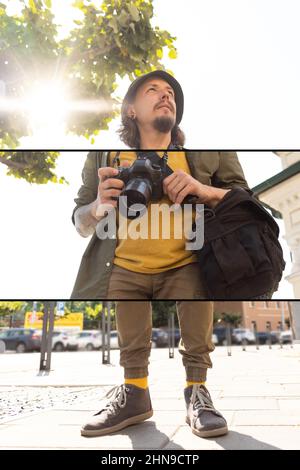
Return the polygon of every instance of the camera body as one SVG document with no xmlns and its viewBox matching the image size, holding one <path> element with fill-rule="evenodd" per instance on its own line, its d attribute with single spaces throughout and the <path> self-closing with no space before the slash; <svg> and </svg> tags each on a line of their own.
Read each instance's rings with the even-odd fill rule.
<svg viewBox="0 0 300 470">
<path fill-rule="evenodd" d="M 151 152 L 140 152 L 135 161 L 130 167 L 119 167 L 118 171 L 119 173 L 114 177 L 123 181 L 125 186 L 120 196 L 127 196 L 127 204 L 128 208 L 135 204 L 140 204 L 147 206 L 150 201 L 157 201 L 161 200 L 164 194 L 163 189 L 163 180 L 172 173 L 172 172 L 162 159 L 153 152 L 154 156 L 151 156 Z"/>
<path fill-rule="evenodd" d="M 119 206 L 128 219 L 134 219 L 144 214 L 150 201 L 159 201 L 164 197 L 163 184 L 164 179 L 171 175 L 173 171 L 167 164 L 167 159 L 159 157 L 156 152 L 138 152 L 137 158 L 133 164 L 129 167 L 118 167 L 118 174 L 112 178 L 123 180 L 125 186 L 121 193 L 125 200 Z M 197 197 L 190 195 L 184 199 L 183 204 L 193 204 L 197 202 Z M 120 198 L 113 198 L 120 201 Z"/>
</svg>

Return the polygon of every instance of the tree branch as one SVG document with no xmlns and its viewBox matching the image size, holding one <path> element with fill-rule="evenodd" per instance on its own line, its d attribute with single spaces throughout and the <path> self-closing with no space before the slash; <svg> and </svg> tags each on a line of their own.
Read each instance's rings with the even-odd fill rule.
<svg viewBox="0 0 300 470">
<path fill-rule="evenodd" d="M 10 159 L 9 158 L 4 156 L 0 156 L 0 163 L 2 163 L 10 168 L 15 169 L 24 170 L 29 167 L 28 166 L 26 163 L 15 162 Z"/>
</svg>

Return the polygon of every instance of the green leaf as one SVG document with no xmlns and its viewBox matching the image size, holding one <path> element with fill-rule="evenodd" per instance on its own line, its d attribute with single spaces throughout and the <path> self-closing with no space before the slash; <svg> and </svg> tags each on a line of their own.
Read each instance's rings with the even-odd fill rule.
<svg viewBox="0 0 300 470">
<path fill-rule="evenodd" d="M 75 0 L 72 4 L 72 6 L 76 8 L 81 9 L 84 7 L 84 1 L 82 0 Z"/>
<path fill-rule="evenodd" d="M 36 7 L 35 0 L 29 0 L 29 6 L 32 12 L 35 14 L 37 13 L 37 9 Z"/>
<path fill-rule="evenodd" d="M 47 8 L 50 9 L 52 8 L 52 0 L 44 0 L 44 2 Z"/>
<path fill-rule="evenodd" d="M 112 28 L 115 34 L 119 33 L 118 32 L 118 25 L 117 21 L 115 17 L 112 17 L 109 22 L 110 27 Z"/>
<path fill-rule="evenodd" d="M 127 6 L 127 8 L 131 16 L 135 22 L 138 22 L 140 18 L 139 11 L 137 7 L 132 3 L 129 3 Z"/>
<path fill-rule="evenodd" d="M 4 0 L 0 0 L 0 42 L 3 46 L 4 61 L 13 49 L 15 60 L 10 60 L 5 70 L 13 89 L 9 90 L 9 96 L 14 99 L 28 94 L 33 83 L 41 81 L 44 76 L 47 80 L 56 69 L 58 59 L 63 65 L 60 69 L 58 77 L 70 93 L 70 99 L 84 102 L 100 99 L 110 100 L 114 93 L 119 82 L 116 78 L 131 79 L 158 68 L 164 69 L 163 61 L 167 55 L 174 58 L 176 54 L 174 45 L 176 38 L 169 32 L 152 25 L 155 0 L 102 0 L 72 0 L 73 9 L 80 13 L 67 36 L 61 39 L 52 13 L 50 0 L 21 0 L 22 10 L 18 16 L 7 16 Z M 7 174 L 23 179 L 31 183 L 43 184 L 52 180 L 60 182 L 56 173 L 56 160 L 59 155 L 52 152 L 30 152 L 26 162 L 21 155 L 10 150 L 10 158 L 19 165 L 7 167 Z M 81 112 L 69 113 L 66 122 L 66 132 L 89 139 L 98 132 L 108 128 L 111 121 L 119 116 L 119 111 L 114 108 L 107 112 Z M 0 149 L 13 149 L 21 147 L 21 139 L 29 135 L 28 114 L 16 111 L 7 119 L 2 119 L 0 123 Z M 0 158 L 0 164 L 5 164 L 5 158 Z"/>
<path fill-rule="evenodd" d="M 163 50 L 161 49 L 157 49 L 156 52 L 157 57 L 160 59 L 162 59 L 163 55 Z"/>
<path fill-rule="evenodd" d="M 177 51 L 175 49 L 171 49 L 168 54 L 169 58 L 174 59 L 178 58 L 177 57 Z"/>
</svg>

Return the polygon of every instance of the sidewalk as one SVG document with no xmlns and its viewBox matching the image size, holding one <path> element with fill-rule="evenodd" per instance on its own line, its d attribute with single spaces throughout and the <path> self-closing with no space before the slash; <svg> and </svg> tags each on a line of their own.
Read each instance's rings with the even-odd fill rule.
<svg viewBox="0 0 300 470">
<path fill-rule="evenodd" d="M 230 430 L 229 434 L 220 438 L 202 439 L 193 435 L 185 422 L 184 403 L 182 393 L 184 382 L 184 371 L 177 349 L 174 359 L 168 359 L 168 349 L 156 349 L 152 351 L 150 371 L 150 390 L 155 414 L 148 422 L 128 428 L 120 433 L 104 437 L 86 438 L 80 436 L 80 426 L 92 412 L 99 409 L 100 399 L 104 393 L 117 383 L 122 383 L 122 371 L 118 364 L 118 351 L 112 351 L 110 367 L 100 364 L 101 356 L 100 352 L 74 353 L 55 353 L 52 359 L 53 370 L 49 376 L 37 376 L 39 354 L 5 354 L 0 356 L 0 399 L 2 403 L 22 400 L 22 394 L 40 394 L 38 400 L 47 392 L 46 405 L 50 392 L 54 395 L 46 408 L 31 413 L 21 412 L 19 417 L 7 416 L 0 421 L 0 449 L 174 449 L 182 450 L 221 449 L 300 449 L 300 345 L 295 345 L 292 350 L 288 344 L 281 351 L 276 344 L 270 351 L 267 346 L 261 346 L 259 352 L 253 345 L 244 352 L 241 347 L 233 347 L 231 358 L 227 356 L 226 347 L 218 347 L 212 355 L 214 367 L 209 373 L 207 385 L 211 393 L 215 405 L 226 417 Z"/>
</svg>

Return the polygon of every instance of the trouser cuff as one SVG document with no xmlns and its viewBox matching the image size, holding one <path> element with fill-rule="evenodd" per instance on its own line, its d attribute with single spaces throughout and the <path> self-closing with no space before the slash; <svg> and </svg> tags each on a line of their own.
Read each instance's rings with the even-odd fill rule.
<svg viewBox="0 0 300 470">
<path fill-rule="evenodd" d="M 148 376 L 149 375 L 147 366 L 143 368 L 125 368 L 124 371 L 124 378 L 126 379 L 143 378 Z"/>
<path fill-rule="evenodd" d="M 207 378 L 207 369 L 203 368 L 195 367 L 186 367 L 186 381 L 205 382 Z"/>
</svg>

